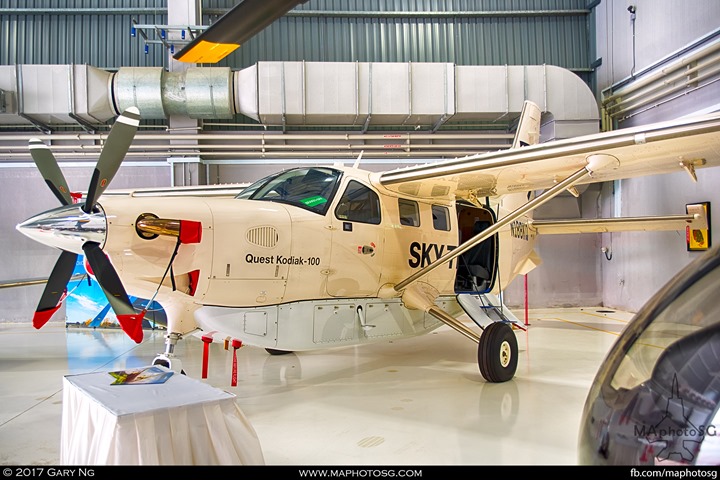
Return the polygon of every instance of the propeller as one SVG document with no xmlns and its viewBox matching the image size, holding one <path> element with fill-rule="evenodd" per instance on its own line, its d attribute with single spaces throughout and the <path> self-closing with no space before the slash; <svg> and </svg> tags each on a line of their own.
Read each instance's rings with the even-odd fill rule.
<svg viewBox="0 0 720 480">
<path fill-rule="evenodd" d="M 83 209 L 86 213 L 90 213 L 94 207 L 97 200 L 103 193 L 118 170 L 132 142 L 140 120 L 139 110 L 134 107 L 130 107 L 116 120 L 105 142 L 91 179 Z"/>
<path fill-rule="evenodd" d="M 143 313 L 136 313 L 132 304 L 116 271 L 98 243 L 89 240 L 82 247 L 88 262 L 97 281 L 109 302 L 123 330 L 137 343 L 141 343 L 143 335 L 141 326 Z"/>
<path fill-rule="evenodd" d="M 76 264 L 77 254 L 71 252 L 63 251 L 57 261 L 49 277 L 45 290 L 44 290 L 33 318 L 33 326 L 38 329 L 45 325 L 56 311 L 58 310 L 65 296 L 65 292 L 67 285 L 70 280 Z"/>
<path fill-rule="evenodd" d="M 102 195 L 117 172 L 135 135 L 140 119 L 139 110 L 135 107 L 130 107 L 119 116 L 113 125 L 104 145 L 92 176 L 84 204 L 80 207 L 75 207 L 65 179 L 54 156 L 48 146 L 38 139 L 31 139 L 29 146 L 32 157 L 45 181 L 63 206 L 32 218 L 17 226 L 21 232 L 39 241 L 60 248 L 62 252 L 51 273 L 33 318 L 34 327 L 40 329 L 59 308 L 66 295 L 66 287 L 71 278 L 79 251 L 72 242 L 82 241 L 82 250 L 100 286 L 112 307 L 123 330 L 138 344 L 143 340 L 142 319 L 145 312 L 136 312 L 114 267 L 96 239 L 100 229 L 103 239 L 106 227 L 104 216 L 97 204 L 98 198 Z M 104 222 L 102 228 L 97 226 L 100 216 Z"/>
<path fill-rule="evenodd" d="M 68 205 L 73 203 L 64 175 L 60 169 L 56 160 L 48 146 L 36 137 L 29 140 L 29 147 L 31 155 L 34 161 L 45 181 L 51 190 L 63 205 Z"/>
</svg>

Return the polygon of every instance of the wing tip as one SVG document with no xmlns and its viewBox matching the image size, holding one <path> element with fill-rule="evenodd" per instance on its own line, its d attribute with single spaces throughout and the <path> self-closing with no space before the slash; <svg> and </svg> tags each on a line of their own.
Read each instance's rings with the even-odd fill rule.
<svg viewBox="0 0 720 480">
<path fill-rule="evenodd" d="M 217 63 L 239 48 L 241 44 L 231 43 L 219 43 L 203 40 L 199 40 L 196 44 L 189 44 L 188 48 L 182 50 L 175 56 L 175 60 L 187 63 Z"/>
</svg>

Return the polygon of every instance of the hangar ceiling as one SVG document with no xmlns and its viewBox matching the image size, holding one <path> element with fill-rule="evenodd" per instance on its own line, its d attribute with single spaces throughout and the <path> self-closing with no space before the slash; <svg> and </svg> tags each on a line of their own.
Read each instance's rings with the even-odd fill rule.
<svg viewBox="0 0 720 480">
<path fill-rule="evenodd" d="M 364 159 L 440 158 L 507 148 L 524 98 L 532 99 L 544 108 L 545 139 L 571 136 L 598 131 L 598 107 L 587 84 L 591 10 L 584 0 L 551 0 L 539 6 L 528 0 L 509 6 L 491 1 L 472 3 L 443 0 L 416 2 L 369 2 L 363 5 L 331 0 L 311 0 L 300 4 L 256 34 L 217 66 L 182 67 L 171 58 L 184 44 L 178 37 L 195 35 L 204 28 L 194 24 L 215 22 L 238 2 L 227 0 L 139 0 L 130 6 L 120 1 L 101 11 L 89 9 L 79 0 L 45 4 L 19 1 L 10 8 L 0 9 L 0 21 L 17 38 L 0 49 L 0 157 L 5 162 L 28 161 L 27 140 L 35 136 L 52 145 L 61 160 L 96 158 L 113 117 L 129 105 L 139 106 L 144 120 L 130 156 L 136 159 L 195 158 L 203 162 L 277 158 L 355 158 L 362 152 Z M 41 44 L 58 46 L 52 49 L 32 48 Z M 67 39 L 77 39 L 70 48 Z"/>
</svg>

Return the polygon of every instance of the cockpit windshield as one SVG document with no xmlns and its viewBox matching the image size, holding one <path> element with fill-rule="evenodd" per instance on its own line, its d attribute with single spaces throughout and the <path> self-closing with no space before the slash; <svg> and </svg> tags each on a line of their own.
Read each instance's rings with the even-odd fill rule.
<svg viewBox="0 0 720 480">
<path fill-rule="evenodd" d="M 239 199 L 262 200 L 284 203 L 300 207 L 321 215 L 325 214 L 337 189 L 338 182 L 341 176 L 341 172 L 332 168 L 318 167 L 303 167 L 289 170 L 260 179 L 246 188 L 235 197 Z"/>
</svg>

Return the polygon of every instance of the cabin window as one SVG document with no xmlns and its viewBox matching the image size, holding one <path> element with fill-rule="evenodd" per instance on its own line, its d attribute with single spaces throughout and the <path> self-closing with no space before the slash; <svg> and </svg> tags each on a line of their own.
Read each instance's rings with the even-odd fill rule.
<svg viewBox="0 0 720 480">
<path fill-rule="evenodd" d="M 436 230 L 450 231 L 449 212 L 447 207 L 437 205 L 433 205 L 432 208 L 433 225 Z"/>
<path fill-rule="evenodd" d="M 351 180 L 339 201 L 335 211 L 336 217 L 341 220 L 361 223 L 374 224 L 379 224 L 381 219 L 380 208 L 380 203 L 378 195 L 368 187 L 354 180 Z"/>
<path fill-rule="evenodd" d="M 420 226 L 420 221 L 419 210 L 417 202 L 405 199 L 399 199 L 398 204 L 400 223 L 402 225 L 412 226 L 416 227 Z"/>
</svg>

